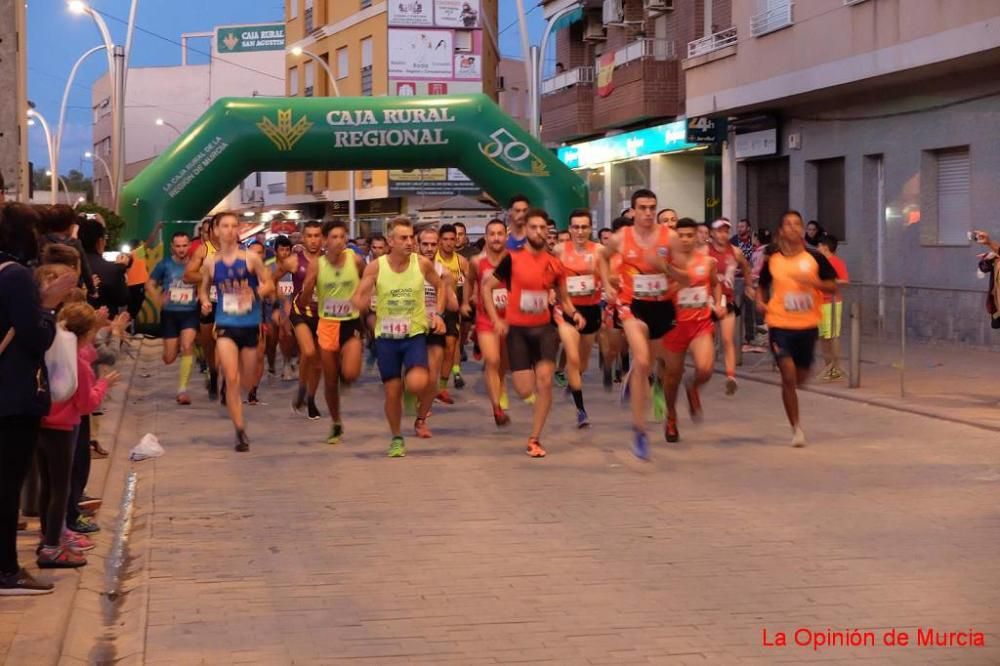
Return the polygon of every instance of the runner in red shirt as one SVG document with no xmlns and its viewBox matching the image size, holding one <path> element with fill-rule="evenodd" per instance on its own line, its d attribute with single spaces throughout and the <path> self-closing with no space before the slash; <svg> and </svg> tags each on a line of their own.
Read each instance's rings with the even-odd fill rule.
<svg viewBox="0 0 1000 666">
<path fill-rule="evenodd" d="M 505 336 L 498 335 L 483 305 L 484 298 L 491 300 L 500 318 L 504 317 L 509 292 L 504 284 L 486 292 L 482 284 L 490 278 L 506 254 L 507 231 L 503 221 L 493 220 L 486 225 L 485 232 L 486 243 L 483 252 L 469 260 L 469 271 L 466 281 L 467 288 L 463 292 L 462 312 L 466 317 L 472 313 L 472 303 L 475 303 L 475 329 L 483 359 L 486 390 L 492 406 L 496 426 L 507 426 L 511 420 L 504 410 L 505 395 L 504 376 L 509 366 Z"/>
<path fill-rule="evenodd" d="M 742 276 L 751 276 L 751 268 L 742 251 L 730 242 L 731 225 L 728 219 L 720 218 L 712 224 L 710 241 L 708 245 L 708 253 L 716 262 L 716 272 L 722 288 L 722 292 L 726 313 L 720 320 L 720 328 L 723 347 L 726 377 L 726 395 L 733 395 L 738 387 L 735 377 L 736 354 L 735 349 L 735 325 L 738 312 L 734 288 L 737 270 L 742 271 Z M 746 295 L 751 302 L 754 298 L 751 280 L 746 279 Z"/>
<path fill-rule="evenodd" d="M 722 304 L 722 286 L 717 278 L 716 263 L 713 258 L 696 250 L 698 224 L 690 218 L 681 218 L 676 229 L 679 239 L 679 247 L 671 257 L 671 263 L 688 274 L 689 284 L 671 291 L 677 314 L 677 324 L 663 339 L 663 346 L 666 351 L 666 374 L 665 387 L 667 410 L 665 437 L 667 442 L 676 442 L 680 439 L 677 424 L 676 402 L 679 385 L 684 372 L 685 355 L 690 350 L 695 366 L 695 374 L 685 385 L 692 421 L 701 421 L 702 413 L 698 388 L 710 380 L 713 371 L 714 355 L 714 333 L 713 314 L 717 317 L 725 316 L 725 308 Z"/>
<path fill-rule="evenodd" d="M 569 224 L 570 240 L 556 246 L 555 255 L 560 260 L 565 276 L 567 291 L 574 306 L 587 322 L 581 330 L 557 305 L 555 319 L 566 357 L 566 370 L 568 383 L 577 411 L 577 428 L 590 426 L 584 404 L 582 390 L 582 375 L 587 369 L 596 334 L 601 329 L 601 313 L 600 302 L 602 293 L 599 272 L 599 251 L 601 246 L 591 240 L 592 228 L 592 218 L 589 210 L 579 209 L 570 213 Z"/>
<path fill-rule="evenodd" d="M 528 212 L 526 218 L 527 244 L 504 257 L 491 276 L 482 281 L 481 288 L 488 294 L 505 282 L 509 290 L 505 319 L 500 317 L 491 298 L 481 300 L 496 333 L 507 334 L 507 346 L 515 388 L 522 398 L 535 397 L 533 424 L 527 447 L 527 455 L 537 458 L 546 455 L 539 438 L 551 407 L 553 375 L 559 346 L 559 337 L 552 320 L 550 305 L 550 292 L 555 291 L 564 313 L 574 321 L 578 329 L 583 329 L 587 322 L 569 298 L 561 264 L 547 249 L 547 213 L 537 209 Z"/>
</svg>

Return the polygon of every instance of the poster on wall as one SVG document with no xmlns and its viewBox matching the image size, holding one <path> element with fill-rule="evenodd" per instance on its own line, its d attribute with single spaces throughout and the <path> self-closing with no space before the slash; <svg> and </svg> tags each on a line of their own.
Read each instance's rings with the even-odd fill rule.
<svg viewBox="0 0 1000 666">
<path fill-rule="evenodd" d="M 479 27 L 480 13 L 480 0 L 436 0 L 435 23 L 439 26 L 468 29 Z"/>
<path fill-rule="evenodd" d="M 433 0 L 388 0 L 388 25 L 393 26 L 433 26 Z"/>
<path fill-rule="evenodd" d="M 389 29 L 389 77 L 437 77 L 451 78 L 453 71 L 453 36 L 450 30 Z"/>
<path fill-rule="evenodd" d="M 481 56 L 472 54 L 456 54 L 454 61 L 454 77 L 457 79 L 481 79 Z"/>
<path fill-rule="evenodd" d="M 448 197 L 462 194 L 469 195 L 479 195 L 483 190 L 458 169 L 445 168 L 410 170 L 389 170 L 389 196 L 403 196 L 407 195 L 428 196 L 441 196 Z"/>
</svg>

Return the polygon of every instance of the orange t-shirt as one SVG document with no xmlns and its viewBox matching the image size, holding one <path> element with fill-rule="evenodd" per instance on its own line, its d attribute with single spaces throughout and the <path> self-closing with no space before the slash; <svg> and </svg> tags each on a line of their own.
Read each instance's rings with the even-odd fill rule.
<svg viewBox="0 0 1000 666">
<path fill-rule="evenodd" d="M 145 284 L 149 277 L 149 271 L 146 262 L 146 248 L 142 246 L 132 251 L 132 265 L 127 269 L 126 276 L 127 285 L 131 287 L 136 285 Z"/>
<path fill-rule="evenodd" d="M 794 255 L 787 256 L 776 250 L 765 258 L 758 285 L 768 294 L 765 321 L 768 326 L 781 329 L 804 330 L 818 327 L 822 319 L 823 291 L 804 285 L 798 280 L 806 277 L 823 280 L 836 280 L 836 272 L 824 256 L 809 247 Z"/>
<path fill-rule="evenodd" d="M 620 253 L 622 260 L 620 271 L 621 281 L 621 289 L 619 299 L 622 304 L 630 304 L 633 300 L 654 301 L 670 301 L 669 285 L 666 275 L 655 268 L 647 259 L 647 252 L 654 250 L 665 259 L 669 259 L 670 228 L 665 225 L 658 225 L 654 231 L 652 244 L 648 245 L 639 243 L 633 227 L 623 227 Z"/>
<path fill-rule="evenodd" d="M 710 282 L 712 260 L 709 256 L 694 252 L 688 262 L 686 269 L 690 282 L 688 286 L 677 289 L 672 294 L 676 312 L 676 318 L 678 322 L 687 321 L 701 321 L 711 318 L 711 307 L 714 303 L 713 286 Z"/>
<path fill-rule="evenodd" d="M 554 289 L 564 277 L 561 262 L 546 251 L 533 252 L 526 248 L 512 251 L 502 259 L 493 274 L 497 279 L 508 284 L 509 292 L 505 318 L 510 325 L 525 327 L 541 326 L 551 323 L 551 314 L 549 304 L 549 290 Z"/>
<path fill-rule="evenodd" d="M 599 304 L 601 300 L 601 284 L 599 274 L 597 253 L 601 246 L 594 242 L 587 242 L 582 253 L 577 251 L 572 241 L 566 241 L 563 245 L 560 258 L 566 281 L 567 290 L 573 303 L 578 306 L 595 305 Z"/>
</svg>

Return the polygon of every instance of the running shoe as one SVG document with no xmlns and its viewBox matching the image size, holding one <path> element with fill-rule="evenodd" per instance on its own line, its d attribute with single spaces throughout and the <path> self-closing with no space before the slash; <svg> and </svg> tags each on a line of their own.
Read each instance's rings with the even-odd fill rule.
<svg viewBox="0 0 1000 666">
<path fill-rule="evenodd" d="M 314 398 L 310 397 L 307 402 L 307 412 L 309 420 L 316 420 L 320 419 L 321 415 L 319 411 Z"/>
<path fill-rule="evenodd" d="M 248 405 L 255 406 L 260 404 L 257 394 L 257 387 L 255 387 L 250 390 L 248 394 L 247 401 Z"/>
<path fill-rule="evenodd" d="M 393 437 L 390 443 L 388 453 L 388 457 L 392 458 L 405 457 L 406 453 L 405 448 L 404 438 L 400 436 L 396 437 Z"/>
<path fill-rule="evenodd" d="M 800 426 L 795 426 L 794 431 L 793 437 L 791 445 L 796 448 L 802 448 L 806 446 L 806 437 L 803 431 Z"/>
<path fill-rule="evenodd" d="M 454 373 L 454 387 L 460 390 L 465 388 L 466 384 L 464 379 L 460 373 Z"/>
<path fill-rule="evenodd" d="M 336 445 L 340 443 L 343 435 L 343 427 L 341 423 L 337 422 L 332 425 L 327 441 L 327 444 L 332 445 Z"/>
<path fill-rule="evenodd" d="M 578 429 L 589 427 L 590 423 L 586 410 L 579 409 L 577 412 L 577 425 Z"/>
<path fill-rule="evenodd" d="M 468 362 L 467 353 L 465 348 L 464 345 L 461 349 L 460 355 L 460 359 L 462 363 Z"/>
<path fill-rule="evenodd" d="M 527 455 L 533 458 L 540 458 L 545 457 L 546 453 L 545 449 L 541 445 L 540 441 L 536 438 L 529 438 L 526 450 Z"/>
<path fill-rule="evenodd" d="M 28 572 L 21 567 L 17 572 L 10 574 L 0 574 L 0 596 L 19 596 L 40 595 L 52 593 L 55 587 L 51 584 L 38 581 Z"/>
<path fill-rule="evenodd" d="M 534 393 L 532 393 L 526 397 L 522 399 L 525 404 L 533 406 L 537 399 L 537 395 Z"/>
<path fill-rule="evenodd" d="M 249 439 L 245 431 L 241 429 L 237 429 L 236 434 L 237 438 L 237 442 L 235 446 L 235 451 L 240 452 L 245 452 L 249 451 Z"/>
<path fill-rule="evenodd" d="M 97 546 L 86 535 L 74 532 L 68 529 L 64 529 L 61 539 L 61 545 L 79 552 L 85 552 L 93 549 Z"/>
<path fill-rule="evenodd" d="M 844 379 L 846 377 L 845 373 L 838 368 L 835 367 L 830 369 L 829 373 L 830 381 L 836 381 Z"/>
<path fill-rule="evenodd" d="M 84 534 L 89 534 L 99 532 L 100 528 L 96 522 L 91 518 L 80 516 L 73 523 L 68 525 L 68 527 L 71 531 Z"/>
<path fill-rule="evenodd" d="M 290 365 L 286 364 L 283 368 L 281 375 L 281 381 L 288 382 L 293 381 L 297 378 L 294 370 Z"/>
<path fill-rule="evenodd" d="M 665 418 L 666 410 L 666 402 L 663 387 L 658 378 L 654 380 L 652 388 L 652 399 L 653 421 L 659 423 Z"/>
<path fill-rule="evenodd" d="M 679 441 L 679 432 L 676 419 L 668 418 L 666 422 L 664 433 L 666 442 L 671 443 L 675 443 Z"/>
<path fill-rule="evenodd" d="M 207 386 L 209 400 L 214 401 L 219 398 L 218 381 L 218 373 L 210 371 Z"/>
<path fill-rule="evenodd" d="M 502 390 L 499 399 L 499 405 L 501 410 L 505 410 L 509 409 L 509 398 L 508 394 L 506 390 Z"/>
<path fill-rule="evenodd" d="M 509 425 L 511 420 L 502 407 L 500 408 L 493 408 L 493 415 L 495 423 L 498 427 L 501 427 Z"/>
<path fill-rule="evenodd" d="M 697 423 L 702 421 L 703 412 L 699 393 L 693 382 L 689 381 L 685 383 L 685 389 L 689 407 L 689 413 L 692 421 Z"/>
<path fill-rule="evenodd" d="M 97 511 L 102 506 L 102 500 L 99 498 L 92 498 L 84 495 L 78 503 L 78 508 L 82 511 L 91 514 Z"/>
<path fill-rule="evenodd" d="M 649 448 L 647 434 L 638 430 L 634 430 L 633 453 L 636 458 L 643 460 L 649 460 Z"/>
<path fill-rule="evenodd" d="M 447 389 L 442 389 L 436 396 L 436 400 L 445 404 L 454 404 L 454 399 L 450 395 Z"/>
<path fill-rule="evenodd" d="M 568 381 L 566 375 L 564 371 L 557 371 L 554 376 L 555 384 L 561 388 L 566 388 L 568 385 Z"/>
<path fill-rule="evenodd" d="M 414 430 L 417 437 L 426 439 L 432 437 L 432 432 L 427 424 L 427 419 L 419 417 L 415 419 L 414 426 Z"/>
<path fill-rule="evenodd" d="M 177 394 L 176 399 L 177 404 L 182 405 L 191 405 L 191 398 L 187 392 L 181 392 Z"/>
<path fill-rule="evenodd" d="M 199 367 L 199 374 L 206 374 L 208 371 L 208 366 L 205 360 L 200 358 L 198 361 Z"/>
<path fill-rule="evenodd" d="M 731 396 L 735 394 L 738 388 L 738 385 L 735 377 L 731 376 L 726 377 L 725 391 L 726 395 Z"/>
<path fill-rule="evenodd" d="M 607 367 L 603 367 L 603 386 L 605 391 L 610 392 L 613 390 L 613 374 L 611 368 Z"/>
<path fill-rule="evenodd" d="M 304 386 L 300 385 L 297 390 L 296 395 L 292 403 L 292 409 L 295 414 L 301 414 L 306 402 L 306 389 Z"/>
<path fill-rule="evenodd" d="M 37 559 L 37 565 L 41 568 L 76 568 L 81 567 L 87 564 L 86 556 L 67 547 L 61 546 L 45 546 L 40 549 Z"/>
</svg>

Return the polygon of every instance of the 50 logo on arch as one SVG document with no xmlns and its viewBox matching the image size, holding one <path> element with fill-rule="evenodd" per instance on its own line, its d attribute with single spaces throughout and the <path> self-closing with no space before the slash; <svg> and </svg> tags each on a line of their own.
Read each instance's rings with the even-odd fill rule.
<svg viewBox="0 0 1000 666">
<path fill-rule="evenodd" d="M 497 167 L 515 175 L 528 176 L 549 176 L 548 169 L 540 159 L 532 155 L 530 147 L 515 137 L 505 128 L 500 128 L 490 135 L 491 141 L 485 145 L 478 144 L 479 151 Z"/>
</svg>

